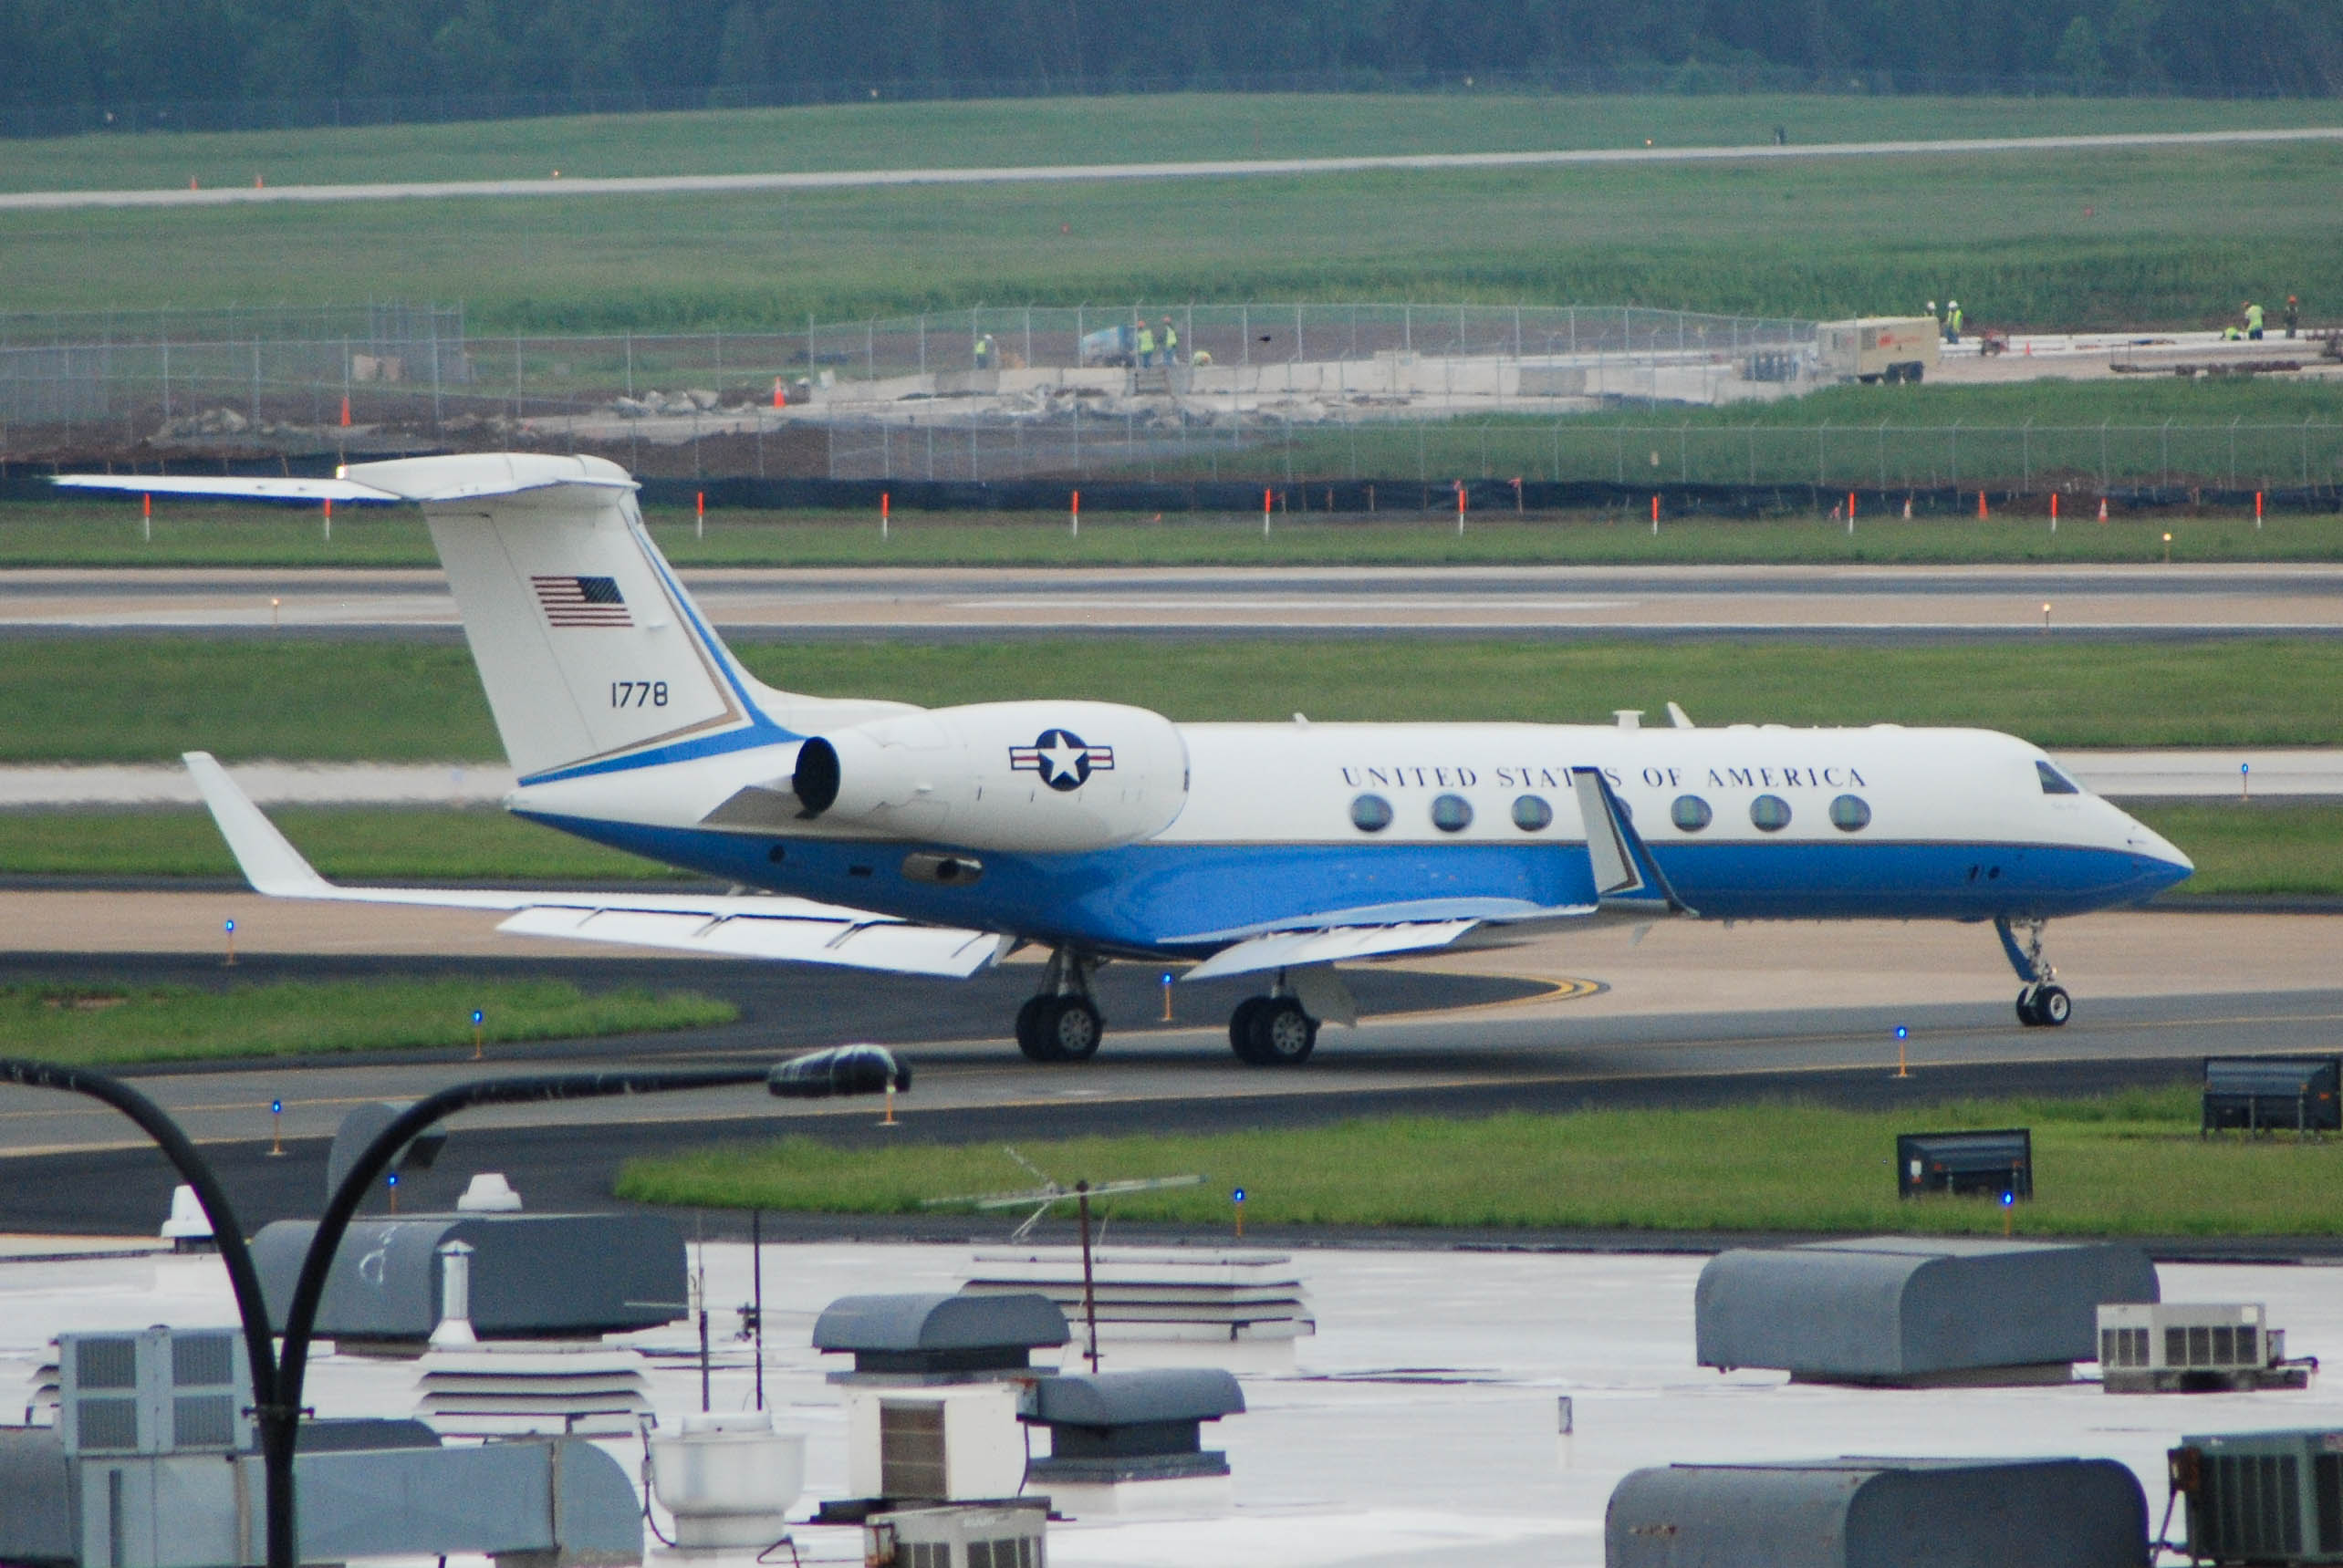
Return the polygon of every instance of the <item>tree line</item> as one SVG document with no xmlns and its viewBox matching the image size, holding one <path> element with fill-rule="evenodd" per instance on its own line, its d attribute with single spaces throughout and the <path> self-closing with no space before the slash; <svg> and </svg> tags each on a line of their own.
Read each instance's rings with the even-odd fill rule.
<svg viewBox="0 0 2343 1568">
<path fill-rule="evenodd" d="M 632 95 L 665 106 L 861 96 L 873 89 L 915 97 L 1290 85 L 1415 86 L 1483 71 L 1501 83 L 1710 88 L 1861 86 L 1869 90 L 1991 90 L 1995 85 L 2229 96 L 2327 96 L 2343 84 L 2343 0 L 0 0 L 0 105 L 18 110 L 136 103 Z"/>
</svg>

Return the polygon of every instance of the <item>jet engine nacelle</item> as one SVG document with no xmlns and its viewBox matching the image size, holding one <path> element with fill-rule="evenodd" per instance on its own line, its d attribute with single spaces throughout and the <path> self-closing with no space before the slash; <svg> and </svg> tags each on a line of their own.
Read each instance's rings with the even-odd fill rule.
<svg viewBox="0 0 2343 1568">
<path fill-rule="evenodd" d="M 880 836 L 944 842 L 974 849 L 1074 853 L 1150 838 L 1179 815 L 1187 794 L 1187 755 L 1177 727 L 1153 711 L 1121 705 L 1078 701 L 1025 701 L 963 706 L 885 718 L 805 741 L 797 755 L 791 785 L 806 817 Z"/>
</svg>

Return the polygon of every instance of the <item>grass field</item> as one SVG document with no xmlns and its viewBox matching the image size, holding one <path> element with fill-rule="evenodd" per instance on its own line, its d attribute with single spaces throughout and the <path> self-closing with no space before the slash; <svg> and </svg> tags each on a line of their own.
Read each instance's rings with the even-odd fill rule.
<svg viewBox="0 0 2343 1568">
<path fill-rule="evenodd" d="M 1453 498 L 1433 488 L 1428 513 L 1415 484 L 1385 489 L 1374 517 L 1300 510 L 1314 493 L 1297 481 L 1266 538 L 1257 514 L 1112 514 L 1087 506 L 1078 538 L 1059 514 L 923 513 L 895 504 L 890 535 L 881 539 L 875 513 L 710 511 L 703 536 L 682 513 L 652 508 L 646 515 L 661 551 L 681 566 L 994 566 L 1496 565 L 1896 564 L 2161 562 L 2163 534 L 2171 531 L 2173 562 L 2320 561 L 2343 558 L 2343 519 L 2273 512 L 2257 530 L 2249 510 L 2119 517 L 2106 529 L 2091 525 L 2090 498 L 2066 498 L 2067 524 L 2055 535 L 2046 527 L 2046 494 L 1979 522 L 1973 517 L 1861 518 L 1852 536 L 1823 514 L 1744 521 L 1671 516 L 1656 535 L 1640 513 L 1515 515 L 1505 502 L 1473 513 L 1461 537 L 1453 527 Z M 436 567 L 422 521 L 402 513 L 338 518 L 329 542 L 313 517 L 283 510 L 157 503 L 150 541 L 131 504 L 78 502 L 0 506 L 0 566 Z M 268 587 L 255 583 L 255 605 L 264 603 Z"/>
<path fill-rule="evenodd" d="M 327 877 L 359 880 L 566 881 L 606 882 L 675 877 L 673 868 L 608 849 L 490 808 L 297 807 L 270 809 L 270 817 Z M 0 811 L 0 871 L 15 875 L 82 877 L 236 877 L 239 870 L 207 812 L 192 807 L 141 810 Z"/>
<path fill-rule="evenodd" d="M 1924 1127 L 2031 1127 L 2037 1195 L 2012 1216 L 2018 1235 L 2310 1235 L 2343 1231 L 2332 1192 L 2343 1168 L 2343 1144 L 2198 1139 L 2195 1094 L 2177 1088 L 2092 1100 L 2009 1100 L 1863 1114 L 1782 1102 L 1713 1110 L 1514 1115 L 1475 1121 L 1401 1118 L 1196 1137 L 1130 1137 L 1020 1145 L 1019 1152 L 1064 1182 L 1202 1173 L 1204 1186 L 1116 1199 L 1106 1209 L 1112 1220 L 1228 1224 L 1228 1190 L 1243 1186 L 1248 1223 L 1278 1224 L 1999 1234 L 2005 1216 L 1992 1199 L 1898 1201 L 1893 1160 L 1895 1135 Z M 1031 1179 L 995 1147 L 912 1144 L 849 1150 L 798 1137 L 763 1146 L 729 1146 L 629 1163 L 616 1187 L 626 1199 L 698 1207 L 867 1213 L 918 1213 L 927 1199 L 1028 1187 Z"/>
<path fill-rule="evenodd" d="M 275 810 L 270 815 L 327 876 L 363 880 L 456 879 L 534 883 L 608 882 L 672 877 L 673 870 L 485 809 L 302 808 Z M 2182 847 L 2197 863 L 2197 874 L 2175 895 L 2343 895 L 2343 806 L 2327 803 L 2298 804 L 2191 802 L 2133 805 L 2132 814 Z M 207 814 L 191 808 L 134 811 L 26 811 L 0 813 L 0 874 L 67 877 L 234 877 L 238 871 Z"/>
<path fill-rule="evenodd" d="M 15 310 L 462 298 L 474 331 L 768 326 L 985 303 L 1373 297 L 1635 304 L 1817 317 L 1890 311 L 1955 295 L 1977 325 L 2091 326 L 2207 323 L 2246 298 L 2301 294 L 2314 319 L 2343 299 L 2343 254 L 2330 202 L 2343 146 L 2224 147 L 1546 170 L 1399 171 L 1290 178 L 740 194 L 400 202 L 355 205 L 12 213 L 0 217 Z M 1417 148 L 1549 141 L 1755 140 L 1778 122 L 1798 137 L 1921 135 L 2331 119 L 2329 105 L 1859 100 L 1633 99 L 1618 102 L 1309 99 L 1255 112 L 1248 100 L 1181 99 L 930 108 L 929 128 L 875 143 L 867 108 L 792 110 L 708 133 L 712 161 L 734 165 L 940 157 L 919 149 L 957 143 L 973 158 L 1088 159 L 1249 145 L 1259 112 L 1263 151 L 1344 151 L 1384 138 Z M 265 142 L 191 145 L 181 157 L 164 138 L 95 139 L 40 148 L 33 183 L 182 183 L 190 174 L 248 184 Z M 370 177 L 475 168 L 541 175 L 557 163 L 557 122 L 399 132 Z M 564 171 L 674 164 L 698 120 L 597 128 L 611 140 L 661 130 L 644 151 Z M 374 133 L 318 145 L 354 170 Z M 1026 124 L 988 140 L 954 113 Z M 780 155 L 757 145 L 765 124 L 786 125 Z M 1392 124 L 1370 138 L 1353 128 L 1378 117 Z"/>
<path fill-rule="evenodd" d="M 57 1062 L 113 1064 L 461 1045 L 474 1042 L 473 1012 L 482 1010 L 485 1042 L 505 1043 L 701 1027 L 729 1022 L 738 1014 L 733 1004 L 690 992 L 654 995 L 639 988 L 588 994 L 566 982 L 393 979 L 239 986 L 219 992 L 174 987 L 81 988 L 42 985 L 0 987 L 0 1052 Z"/>
<path fill-rule="evenodd" d="M 1233 454 L 1203 440 L 1148 460 L 1147 478 L 1299 477 L 1413 479 L 1437 485 L 1458 477 L 1606 482 L 1630 485 L 1762 484 L 1881 490 L 1975 487 L 2029 492 L 2015 509 L 2043 518 L 2052 488 L 2063 489 L 2067 520 L 2090 514 L 2102 485 L 2280 491 L 2343 481 L 2343 438 L 2336 384 L 2258 378 L 2186 379 L 2164 375 L 1991 386 L 1841 386 L 1776 402 L 1704 408 L 1627 403 L 1617 410 L 1567 418 L 1514 413 L 1454 421 L 1317 426 L 1298 431 L 1287 450 Z M 1392 496 L 1395 506 L 1415 504 L 1411 493 Z"/>
<path fill-rule="evenodd" d="M 789 690 L 942 705 L 1023 697 L 1076 697 L 1137 703 L 1181 720 L 1282 720 L 1298 710 L 1322 721 L 1453 720 L 1605 722 L 1618 707 L 1657 712 L 1674 699 L 1702 722 L 1971 724 L 2013 732 L 2051 747 L 2330 745 L 2343 742 L 2343 647 L 2324 640 L 1825 648 L 1726 641 L 1678 643 L 1469 641 L 1095 639 L 940 645 L 869 641 L 745 646 L 737 651 L 759 678 Z M 198 747 L 229 758 L 409 762 L 490 760 L 500 753 L 469 655 L 463 648 L 401 643 L 91 638 L 10 641 L 0 665 L 0 763 L 164 761 Z M 1390 680 L 1393 649 L 1403 645 L 1410 680 Z"/>
<path fill-rule="evenodd" d="M 2332 105 L 2304 101 L 2081 99 L 2062 100 L 1775 96 L 1563 98 L 1456 93 L 1394 98 L 1357 95 L 1205 95 L 899 103 L 218 134 L 95 136 L 16 142 L 0 173 L 0 190 L 130 189 L 181 185 L 193 177 L 206 186 L 440 180 L 625 176 L 835 169 L 995 166 L 1061 161 L 1109 162 L 1617 147 L 1766 144 L 1778 125 L 1798 144 L 1901 138 L 2054 135 L 2333 124 Z"/>
</svg>

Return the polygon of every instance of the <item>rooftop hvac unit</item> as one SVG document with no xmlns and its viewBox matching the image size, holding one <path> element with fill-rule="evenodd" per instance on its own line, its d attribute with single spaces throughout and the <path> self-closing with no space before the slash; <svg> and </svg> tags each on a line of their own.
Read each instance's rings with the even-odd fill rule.
<svg viewBox="0 0 2343 1568">
<path fill-rule="evenodd" d="M 1009 1496 L 1020 1490 L 1027 1467 L 1025 1435 L 1017 1421 L 1018 1388 L 1006 1383 L 902 1388 L 849 1387 L 846 1399 L 849 1490 L 855 1497 L 898 1502 L 961 1501 Z"/>
<path fill-rule="evenodd" d="M 1896 1138 L 1899 1198 L 1910 1198 L 1927 1193 L 2005 1195 L 2018 1199 L 2033 1197 L 2029 1129 L 2017 1128 L 1905 1135 Z"/>
<path fill-rule="evenodd" d="M 2306 1387 L 2316 1359 L 2286 1360 L 2284 1331 L 2267 1328 L 2265 1308 L 2260 1303 L 2129 1303 L 2100 1305 L 2098 1314 L 2099 1360 L 2106 1392 L 2198 1392 Z"/>
<path fill-rule="evenodd" d="M 182 1330 L 157 1327 L 140 1332 L 59 1335 L 59 1428 L 65 1452 L 76 1455 L 225 1452 L 253 1446 L 251 1373 L 239 1331 L 229 1329 Z"/>
<path fill-rule="evenodd" d="M 1046 1498 L 1000 1500 L 984 1505 L 901 1511 L 872 1515 L 866 1522 L 865 1563 L 875 1568 L 1047 1568 L 1046 1532 L 1049 1503 Z"/>
<path fill-rule="evenodd" d="M 2275 1565 L 2343 1563 L 2343 1431 L 2296 1430 L 2186 1438 L 2168 1455 L 2172 1490 L 2187 1500 L 2187 1550 L 2192 1561 L 2204 1563 Z"/>
<path fill-rule="evenodd" d="M 2289 1057 L 2208 1057 L 2204 1059 L 2201 1132 L 2234 1128 L 2253 1132 L 2287 1127 L 2301 1133 L 2343 1130 L 2343 1098 L 2338 1098 L 2338 1088 L 2343 1088 L 2343 1055 Z"/>
</svg>

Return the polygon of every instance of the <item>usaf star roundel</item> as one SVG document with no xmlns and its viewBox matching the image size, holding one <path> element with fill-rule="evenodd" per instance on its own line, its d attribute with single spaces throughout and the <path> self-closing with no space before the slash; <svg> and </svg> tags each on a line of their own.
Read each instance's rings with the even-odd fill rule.
<svg viewBox="0 0 2343 1568">
<path fill-rule="evenodd" d="M 1088 745 L 1067 729 L 1054 728 L 1044 731 L 1033 745 L 1010 747 L 1011 771 L 1036 771 L 1048 787 L 1064 793 L 1078 789 L 1096 772 L 1114 769 L 1114 754 L 1111 747 Z"/>
</svg>

